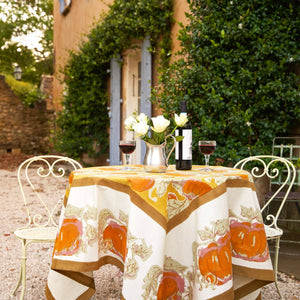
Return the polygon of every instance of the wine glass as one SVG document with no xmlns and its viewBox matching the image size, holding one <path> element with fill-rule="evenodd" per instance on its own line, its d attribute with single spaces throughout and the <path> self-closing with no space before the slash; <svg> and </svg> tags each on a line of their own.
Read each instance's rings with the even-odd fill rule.
<svg viewBox="0 0 300 300">
<path fill-rule="evenodd" d="M 130 166 L 129 168 L 130 158 L 130 154 L 135 150 L 136 146 L 136 141 L 134 140 L 120 140 L 119 145 L 119 147 L 122 152 L 125 156 L 125 165 L 123 169 L 124 170 L 131 170 Z"/>
<path fill-rule="evenodd" d="M 210 155 L 215 151 L 216 145 L 216 141 L 199 141 L 198 143 L 199 149 L 202 154 L 204 154 L 205 160 L 205 171 L 210 171 L 209 164 Z"/>
</svg>

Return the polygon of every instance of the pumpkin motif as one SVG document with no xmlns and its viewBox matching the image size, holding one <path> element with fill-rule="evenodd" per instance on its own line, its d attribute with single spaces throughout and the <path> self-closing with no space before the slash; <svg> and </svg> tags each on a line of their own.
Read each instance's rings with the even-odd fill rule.
<svg viewBox="0 0 300 300">
<path fill-rule="evenodd" d="M 248 174 L 240 174 L 239 177 L 243 179 L 249 180 L 249 178 Z"/>
<path fill-rule="evenodd" d="M 221 285 L 225 283 L 232 278 L 231 250 L 230 237 L 229 232 L 223 237 L 219 238 L 217 242 L 213 242 L 209 244 L 207 248 L 200 250 L 198 263 L 200 272 L 204 277 L 206 281 L 215 285 Z"/>
<path fill-rule="evenodd" d="M 185 193 L 189 199 L 193 199 L 196 196 L 200 196 L 212 190 L 212 188 L 209 184 L 199 181 L 191 179 L 192 180 L 187 180 L 183 186 L 183 193 Z"/>
<path fill-rule="evenodd" d="M 184 284 L 185 286 L 184 280 L 180 277 L 178 273 L 174 271 L 170 271 L 168 272 L 164 272 L 158 289 L 157 296 L 157 300 L 178 300 L 182 299 L 181 295 L 184 291 Z"/>
<path fill-rule="evenodd" d="M 235 257 L 240 257 L 248 260 L 255 261 L 266 261 L 268 258 L 268 251 L 264 225 L 260 223 L 242 222 L 232 221 L 230 225 L 231 239 L 233 249 L 233 253 Z"/>
<path fill-rule="evenodd" d="M 170 193 L 172 192 L 168 193 L 168 197 L 167 195 L 168 200 L 177 200 L 177 197 L 175 193 Z"/>
<path fill-rule="evenodd" d="M 71 185 L 74 177 L 74 172 L 72 171 L 69 176 L 68 179 L 69 184 Z"/>
<path fill-rule="evenodd" d="M 138 192 L 142 192 L 148 190 L 153 187 L 153 186 L 155 182 L 153 179 L 137 177 L 132 178 L 128 179 L 130 181 L 132 189 Z"/>
<path fill-rule="evenodd" d="M 127 249 L 127 229 L 126 227 L 122 225 L 122 226 L 117 223 L 113 221 L 111 221 L 108 226 L 104 229 L 103 234 L 103 239 L 105 243 L 105 247 L 117 255 L 121 257 L 123 261 L 125 260 Z"/>
<path fill-rule="evenodd" d="M 81 244 L 82 229 L 83 227 L 82 222 L 76 218 L 67 218 L 65 219 L 64 219 L 56 240 L 54 248 L 54 254 L 57 255 L 65 255 L 67 256 L 75 254 L 79 249 Z"/>
</svg>

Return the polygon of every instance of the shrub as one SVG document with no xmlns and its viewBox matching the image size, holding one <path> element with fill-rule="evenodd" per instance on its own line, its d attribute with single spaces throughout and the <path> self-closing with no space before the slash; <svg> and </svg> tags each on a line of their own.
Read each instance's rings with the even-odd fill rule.
<svg viewBox="0 0 300 300">
<path fill-rule="evenodd" d="M 217 0 L 189 0 L 190 11 L 187 15 L 189 24 L 181 29 L 179 36 L 182 46 L 182 51 L 177 54 L 177 61 L 164 71 L 160 77 L 160 87 L 153 93 L 153 102 L 159 102 L 161 107 L 169 114 L 179 110 L 179 103 L 182 99 L 187 101 L 191 122 L 193 126 L 193 163 L 199 163 L 202 158 L 197 148 L 197 141 L 201 139 L 213 139 L 217 141 L 217 149 L 211 159 L 219 157 L 225 164 L 229 164 L 249 155 L 264 154 L 270 153 L 272 140 L 275 136 L 288 134 L 292 126 L 299 125 L 300 107 L 299 85 L 295 73 L 289 71 L 290 66 L 295 66 L 299 62 L 300 12 L 297 0 L 284 0 L 280 1 L 264 0 L 260 1 L 252 0 L 248 1 L 236 0 L 229 1 Z"/>
<path fill-rule="evenodd" d="M 11 87 L 12 91 L 22 100 L 24 104 L 30 107 L 33 107 L 34 103 L 39 100 L 43 99 L 45 97 L 42 93 L 42 92 L 38 90 L 37 86 L 31 83 L 22 81 L 17 81 L 13 76 L 9 75 L 5 75 L 5 80 L 7 84 Z"/>
</svg>

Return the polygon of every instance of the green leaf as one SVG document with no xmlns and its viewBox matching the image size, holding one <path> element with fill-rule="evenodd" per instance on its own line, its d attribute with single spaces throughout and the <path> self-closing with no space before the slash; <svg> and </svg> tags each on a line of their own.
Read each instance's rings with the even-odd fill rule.
<svg viewBox="0 0 300 300">
<path fill-rule="evenodd" d="M 175 138 L 177 142 L 179 142 L 183 140 L 184 138 L 184 136 L 176 136 Z"/>
</svg>

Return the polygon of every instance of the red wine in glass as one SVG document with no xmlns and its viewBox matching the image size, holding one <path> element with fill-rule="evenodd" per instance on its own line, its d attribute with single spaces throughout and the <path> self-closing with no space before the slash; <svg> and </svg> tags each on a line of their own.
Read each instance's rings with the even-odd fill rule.
<svg viewBox="0 0 300 300">
<path fill-rule="evenodd" d="M 136 141 L 134 140 L 121 140 L 119 143 L 119 147 L 123 154 L 125 154 L 125 165 L 123 169 L 129 171 L 127 170 L 131 170 L 130 166 L 129 168 L 130 158 L 130 154 L 135 150 L 136 146 Z"/>
<path fill-rule="evenodd" d="M 201 153 L 204 154 L 205 160 L 205 171 L 210 171 L 209 164 L 210 155 L 215 151 L 216 147 L 216 141 L 199 141 L 198 145 Z"/>
<path fill-rule="evenodd" d="M 120 144 L 119 146 L 122 152 L 122 153 L 126 154 L 130 154 L 135 150 L 136 146 L 135 144 Z"/>
<path fill-rule="evenodd" d="M 199 145 L 200 152 L 205 155 L 210 155 L 215 151 L 216 147 L 215 145 Z"/>
</svg>

